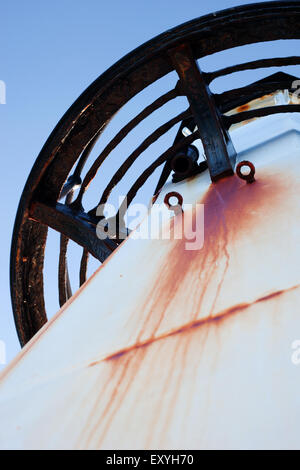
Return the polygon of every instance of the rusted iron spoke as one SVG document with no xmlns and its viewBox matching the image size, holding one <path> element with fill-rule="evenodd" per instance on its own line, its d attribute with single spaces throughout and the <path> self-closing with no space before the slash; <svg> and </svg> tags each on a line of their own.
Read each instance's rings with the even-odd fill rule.
<svg viewBox="0 0 300 470">
<path fill-rule="evenodd" d="M 87 270 L 89 254 L 88 250 L 84 248 L 83 251 L 81 259 L 80 268 L 79 282 L 81 287 L 84 283 L 85 283 L 87 275 Z"/>
<path fill-rule="evenodd" d="M 61 235 L 60 240 L 59 266 L 58 275 L 59 305 L 63 306 L 66 301 L 72 296 L 72 292 L 69 277 L 67 259 L 67 249 L 69 238 L 64 235 Z"/>
<path fill-rule="evenodd" d="M 214 182 L 219 178 L 233 173 L 234 166 L 236 157 L 236 153 L 227 130 L 224 125 L 220 114 L 217 109 L 212 95 L 205 81 L 202 73 L 193 57 L 191 49 L 188 44 L 183 44 L 169 51 L 172 61 L 181 81 L 181 87 L 188 98 L 195 122 L 198 128 L 199 135 L 202 141 L 211 177 Z"/>
<path fill-rule="evenodd" d="M 165 163 L 158 182 L 154 192 L 154 196 L 156 196 L 160 191 L 164 185 L 167 181 L 172 171 L 172 169 L 169 161 L 168 159 Z"/>
<path fill-rule="evenodd" d="M 71 193 L 69 192 L 74 192 L 81 184 L 81 179 L 80 177 L 75 175 L 76 174 L 71 174 L 73 175 L 70 175 L 67 181 L 63 187 L 59 197 L 59 201 L 63 199 Z"/>
<path fill-rule="evenodd" d="M 89 251 L 96 258 L 103 262 L 114 250 L 117 246 L 113 240 L 108 239 L 102 240 L 97 237 L 96 230 L 96 221 L 91 219 L 90 215 L 83 213 L 74 213 L 71 208 L 58 202 L 55 207 L 39 202 L 34 202 L 31 207 L 30 216 L 31 219 L 48 226 L 61 233 L 81 246 Z"/>
<path fill-rule="evenodd" d="M 224 116 L 224 120 L 225 120 L 228 127 L 234 124 L 247 120 L 260 117 L 263 117 L 274 114 L 285 113 L 300 112 L 300 105 L 294 104 L 289 105 L 278 105 L 267 107 L 246 111 L 228 116 Z"/>
<path fill-rule="evenodd" d="M 250 101 L 263 96 L 274 92 L 278 90 L 288 90 L 292 92 L 294 90 L 293 83 L 297 78 L 287 74 L 280 72 L 243 87 L 228 91 L 218 95 L 219 94 L 214 95 L 216 103 L 217 103 L 221 112 L 225 113 L 235 108 L 246 104 Z"/>
<path fill-rule="evenodd" d="M 117 185 L 124 175 L 136 160 L 146 149 L 163 135 L 175 125 L 179 122 L 188 118 L 192 112 L 188 109 L 181 113 L 158 128 L 139 145 L 123 163 L 111 179 L 104 191 L 100 200 L 99 205 L 105 204 L 113 188 Z"/>
<path fill-rule="evenodd" d="M 168 149 L 157 158 L 139 177 L 130 189 L 126 197 L 120 207 L 116 218 L 124 217 L 125 211 L 125 204 L 128 208 L 138 191 L 157 168 L 174 155 L 181 149 L 190 144 L 196 139 L 198 138 L 198 134 L 199 133 L 195 132 L 183 139 L 173 146 Z"/>
<path fill-rule="evenodd" d="M 231 74 L 236 72 L 248 70 L 261 68 L 276 67 L 285 66 L 296 65 L 300 64 L 300 57 L 296 56 L 289 56 L 291 57 L 286 57 L 265 59 L 257 60 L 235 65 L 228 67 L 212 72 L 208 72 L 204 73 L 207 83 L 211 82 L 215 79 L 219 77 Z"/>
<path fill-rule="evenodd" d="M 99 129 L 98 131 L 88 144 L 82 153 L 82 154 L 78 162 L 74 171 L 74 175 L 76 176 L 80 176 L 84 166 L 94 147 L 101 133 L 102 129 Z"/>
<path fill-rule="evenodd" d="M 59 267 L 58 268 L 58 280 L 59 302 L 60 306 L 64 305 L 64 304 L 72 295 L 72 291 L 69 276 L 67 258 L 67 250 L 68 246 L 69 238 L 62 234 L 61 233 L 60 240 Z M 71 203 L 73 195 L 73 189 L 68 194 L 66 198 L 66 204 Z"/>
<path fill-rule="evenodd" d="M 164 185 L 168 179 L 172 171 L 171 165 L 169 160 L 166 161 L 159 179 L 154 192 L 154 196 L 156 196 Z M 182 122 L 177 132 L 176 136 L 174 140 L 173 145 L 175 145 L 182 140 L 183 136 L 182 130 L 186 127 L 192 130 L 195 128 L 194 118 L 189 118 L 187 119 L 182 121 Z"/>
<path fill-rule="evenodd" d="M 136 116 L 117 133 L 116 135 L 108 144 L 97 158 L 87 173 L 82 183 L 80 191 L 76 200 L 75 205 L 81 206 L 82 200 L 83 195 L 99 169 L 102 164 L 108 156 L 125 137 L 140 123 L 155 111 L 161 107 L 165 104 L 178 96 L 177 86 L 176 88 L 169 91 L 157 99 L 148 106 Z"/>
<path fill-rule="evenodd" d="M 91 140 L 82 153 L 72 175 L 70 175 L 61 192 L 59 198 L 59 200 L 63 199 L 66 196 L 72 191 L 73 193 L 76 188 L 81 186 L 82 181 L 80 176 L 83 168 L 96 143 L 99 136 L 100 136 L 101 128 Z"/>
</svg>

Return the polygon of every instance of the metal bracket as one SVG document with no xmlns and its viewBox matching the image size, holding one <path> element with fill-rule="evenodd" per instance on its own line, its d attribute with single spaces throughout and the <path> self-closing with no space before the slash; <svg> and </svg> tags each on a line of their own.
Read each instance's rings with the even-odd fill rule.
<svg viewBox="0 0 300 470">
<path fill-rule="evenodd" d="M 236 158 L 236 153 L 228 132 L 223 122 L 211 92 L 197 63 L 194 59 L 189 45 L 183 44 L 169 51 L 172 61 L 180 79 L 183 92 L 187 96 L 195 122 L 198 128 L 199 134 L 203 144 L 212 181 L 215 181 L 222 177 L 233 174 Z"/>
</svg>

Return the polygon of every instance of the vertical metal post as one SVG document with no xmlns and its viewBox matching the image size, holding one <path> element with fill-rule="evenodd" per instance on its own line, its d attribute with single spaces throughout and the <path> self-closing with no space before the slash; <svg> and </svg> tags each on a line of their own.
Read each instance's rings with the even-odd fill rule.
<svg viewBox="0 0 300 470">
<path fill-rule="evenodd" d="M 198 65 L 194 59 L 189 44 L 184 44 L 170 50 L 169 52 L 175 68 L 179 76 L 183 93 L 187 96 L 203 145 L 205 152 L 212 181 L 215 181 L 221 177 L 233 174 L 236 157 L 236 153 L 228 132 L 223 122 L 220 114 L 217 108 L 212 94 L 204 79 L 203 75 Z"/>
</svg>

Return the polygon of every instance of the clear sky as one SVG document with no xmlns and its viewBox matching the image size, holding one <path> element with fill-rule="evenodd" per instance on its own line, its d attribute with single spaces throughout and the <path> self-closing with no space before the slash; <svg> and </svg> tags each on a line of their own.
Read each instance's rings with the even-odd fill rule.
<svg viewBox="0 0 300 470">
<path fill-rule="evenodd" d="M 214 11 L 242 4 L 257 3 L 243 0 L 212 0 L 208 2 L 193 0 L 163 0 L 139 1 L 65 0 L 40 1 L 36 0 L 1 2 L 1 46 L 0 80 L 4 81 L 7 87 L 6 104 L 0 104 L 0 140 L 2 172 L 1 184 L 2 218 L 0 237 L 1 245 L 0 288 L 1 302 L 0 313 L 0 339 L 6 343 L 8 361 L 14 356 L 19 348 L 11 310 L 9 288 L 9 257 L 11 237 L 16 210 L 22 190 L 30 170 L 41 148 L 55 125 L 71 104 L 92 81 L 125 54 L 165 30 L 192 19 Z M 256 58 L 258 51 L 262 56 L 275 55 L 270 49 L 258 45 L 249 50 L 251 59 Z M 294 42 L 290 42 L 289 50 L 279 45 L 278 55 L 298 55 Z M 235 62 L 242 62 L 246 59 L 237 50 Z M 57 296 L 57 287 L 53 280 L 53 294 Z M 220 67 L 226 64 L 225 55 Z"/>
</svg>

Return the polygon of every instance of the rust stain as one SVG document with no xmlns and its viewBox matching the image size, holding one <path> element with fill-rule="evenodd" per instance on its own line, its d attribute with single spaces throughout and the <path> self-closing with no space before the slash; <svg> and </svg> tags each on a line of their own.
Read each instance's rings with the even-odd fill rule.
<svg viewBox="0 0 300 470">
<path fill-rule="evenodd" d="M 99 364 L 99 361 L 94 361 L 90 363 L 89 366 L 89 367 L 93 367 Z"/>
<path fill-rule="evenodd" d="M 111 372 L 103 383 L 103 378 L 101 375 L 101 380 L 99 386 L 99 394 L 95 394 L 95 400 L 87 419 L 87 423 L 91 423 L 89 427 L 93 429 L 91 430 L 86 428 L 82 430 L 80 437 L 78 441 L 81 444 L 88 435 L 87 442 L 90 440 L 96 428 L 95 426 L 92 426 L 93 420 L 97 412 L 99 405 L 99 396 L 104 397 L 106 392 L 113 381 L 117 379 L 119 373 L 123 373 L 121 369 L 119 369 L 114 374 Z M 110 400 L 113 395 L 113 392 L 111 396 L 109 393 Z M 93 364 L 96 365 L 96 363 Z"/>
<path fill-rule="evenodd" d="M 167 363 L 168 365 L 167 373 L 160 380 L 163 390 L 168 390 L 170 387 L 173 391 L 173 395 L 169 401 L 168 399 L 165 422 L 167 428 L 167 424 L 170 420 L 171 414 L 174 408 L 176 402 L 174 401 L 179 389 L 181 374 L 178 374 L 177 379 L 174 386 L 172 382 L 174 379 L 175 372 L 179 366 L 178 360 L 181 356 L 180 354 L 180 350 L 182 347 L 182 338 L 178 337 L 176 342 L 176 346 L 173 348 L 173 352 Z M 147 434 L 146 443 L 146 447 L 151 448 L 151 443 L 153 436 L 153 431 L 157 422 L 157 416 L 159 416 L 162 420 L 161 405 L 160 399 L 153 410 L 153 414 L 148 427 L 149 430 Z M 186 345 L 186 338 L 184 338 L 184 342 Z M 157 366 L 153 363 L 153 367 Z M 151 377 L 148 378 L 151 380 Z"/>
<path fill-rule="evenodd" d="M 172 210 L 175 210 L 175 208 L 178 204 L 180 206 L 182 206 L 183 202 L 183 198 L 181 194 L 175 191 L 170 191 L 172 192 L 167 193 L 164 199 L 164 202 L 167 207 Z M 177 199 L 177 205 L 176 205 L 175 206 L 170 203 L 170 199 L 173 197 Z"/>
<path fill-rule="evenodd" d="M 242 105 L 234 109 L 238 113 L 250 110 L 250 109 L 254 109 L 258 107 L 261 107 L 261 103 L 260 105 L 259 102 L 265 102 L 266 100 L 274 97 L 274 94 L 266 94 L 262 96 Z"/>
<path fill-rule="evenodd" d="M 190 343 L 190 338 L 186 335 L 183 337 L 178 336 L 177 343 L 177 347 L 174 348 L 175 356 L 170 364 L 170 376 L 178 369 L 183 372 L 177 374 L 176 382 L 173 384 L 171 397 L 168 402 L 166 412 L 165 421 L 161 431 L 161 440 L 163 440 L 169 429 L 173 413 L 177 403 L 180 391 L 180 386 L 182 382 L 183 376 L 188 364 L 187 356 Z M 165 383 L 164 390 L 168 390 L 170 378 L 169 381 Z M 148 428 L 151 430 L 154 430 L 154 425 Z M 157 414 L 155 412 L 155 416 L 159 416 L 159 409 Z"/>
<path fill-rule="evenodd" d="M 126 359 L 125 363 L 121 369 L 118 377 L 110 377 L 111 380 L 106 382 L 106 386 L 107 384 L 116 382 L 109 396 L 109 400 L 104 409 L 104 411 L 101 415 L 101 420 L 97 420 L 97 421 L 89 432 L 89 436 L 87 440 L 91 439 L 92 437 L 100 426 L 100 422 L 103 427 L 102 435 L 100 440 L 102 440 L 107 430 L 116 411 L 117 407 L 117 400 L 121 401 L 120 400 L 119 395 L 120 395 L 121 385 L 124 385 L 124 381 L 126 380 L 127 384 L 125 387 L 125 391 L 127 391 L 128 387 L 128 375 L 130 378 L 130 374 L 128 374 L 128 366 L 132 357 L 129 355 Z M 98 402 L 104 394 L 105 388 L 102 387 L 99 392 L 98 398 Z M 97 410 L 97 404 L 94 409 Z"/>
<path fill-rule="evenodd" d="M 210 307 L 212 312 L 229 265 L 229 257 L 227 246 L 234 243 L 243 233 L 251 233 L 258 221 L 264 214 L 274 210 L 274 205 L 283 197 L 285 188 L 281 179 L 272 174 L 272 178 L 260 176 L 255 185 L 247 185 L 235 175 L 211 184 L 207 192 L 199 202 L 204 204 L 204 247 L 199 250 L 186 250 L 186 243 L 191 235 L 193 227 L 190 228 L 190 233 L 186 233 L 186 238 L 171 241 L 169 250 L 161 261 L 161 268 L 156 277 L 158 280 L 152 288 L 141 309 L 145 314 L 145 319 L 137 339 L 138 344 L 144 332 L 153 338 L 164 318 L 166 310 L 176 296 L 190 297 L 194 304 L 194 320 L 199 315 L 203 299 L 209 284 L 211 288 L 213 277 L 218 273 L 221 278 L 219 283 L 215 288 L 215 296 Z M 184 223 L 185 213 L 181 217 L 174 217 L 173 231 L 178 223 Z M 216 263 L 221 259 L 226 260 L 223 267 L 217 267 Z M 197 216 L 195 208 L 193 218 Z"/>
<path fill-rule="evenodd" d="M 187 335 L 182 336 L 177 333 L 187 333 L 192 329 L 212 324 L 218 325 L 247 308 L 259 303 L 268 301 L 287 292 L 300 288 L 300 284 L 290 288 L 274 292 L 259 298 L 252 302 L 236 305 L 222 312 L 216 317 L 210 317 L 191 323 L 160 337 L 148 341 L 143 344 L 124 349 L 106 358 L 105 362 L 118 359 L 117 367 L 112 368 L 108 378 L 102 386 L 100 381 L 98 397 L 88 420 L 89 430 L 83 430 L 82 436 L 87 436 L 87 444 L 97 439 L 96 448 L 101 447 L 105 438 L 109 432 L 118 413 L 125 401 L 133 384 L 138 382 L 138 376 L 146 359 L 147 347 L 142 354 L 134 354 L 134 351 L 166 337 L 177 335 L 176 345 L 172 349 L 172 356 L 167 363 L 168 367 L 164 371 L 159 379 L 161 390 L 172 390 L 162 408 L 161 400 L 155 404 L 150 421 L 147 426 L 149 430 L 146 436 L 147 445 L 150 449 L 153 436 L 152 434 L 159 413 L 163 424 L 160 430 L 162 438 L 166 433 L 172 419 L 174 407 L 177 402 L 180 391 L 180 385 L 183 380 L 182 375 L 186 369 L 188 359 L 187 357 L 190 339 Z M 106 403 L 97 415 L 97 404 L 104 399 Z M 206 334 L 201 345 L 201 350 L 204 346 L 210 328 L 205 328 Z M 126 409 L 129 418 L 135 409 Z M 147 388 L 147 384 L 143 381 L 143 389 Z M 154 380 L 149 373 L 148 381 Z M 135 407 L 134 402 L 131 406 Z M 176 374 L 178 370 L 182 371 Z"/>
<path fill-rule="evenodd" d="M 240 106 L 236 109 L 237 111 L 237 113 L 243 112 L 249 110 L 250 108 L 250 104 L 246 103 L 248 104 L 245 104 Z"/>
<path fill-rule="evenodd" d="M 187 330 L 198 328 L 211 323 L 216 325 L 226 320 L 236 314 L 251 307 L 256 304 L 267 301 L 285 294 L 285 293 L 293 291 L 300 288 L 300 284 L 298 284 L 289 288 L 270 293 L 251 302 L 240 303 L 220 312 L 214 316 L 209 316 L 202 319 L 192 321 L 180 327 L 159 336 L 150 338 L 142 342 L 137 342 L 133 345 L 122 349 L 111 354 L 97 361 L 90 362 L 89 367 L 93 367 L 107 361 L 117 360 L 129 353 L 137 349 L 145 348 L 151 344 L 171 336 L 186 332 Z"/>
<path fill-rule="evenodd" d="M 266 94 L 262 96 L 259 98 L 258 99 L 258 100 L 263 101 L 264 101 L 269 98 L 271 98 L 275 95 L 271 93 L 272 94 Z"/>
<path fill-rule="evenodd" d="M 126 361 L 121 375 L 113 391 L 109 404 L 105 409 L 105 412 L 101 416 L 98 421 L 97 428 L 100 428 L 100 424 L 103 429 L 98 439 L 98 446 L 100 447 L 101 443 L 105 437 L 115 417 L 118 410 L 121 406 L 123 402 L 129 391 L 135 377 L 136 377 L 143 362 L 146 352 L 145 350 L 142 354 L 138 355 L 129 355 Z M 106 421 L 103 426 L 103 419 L 106 418 Z M 130 410 L 127 411 L 130 413 Z"/>
</svg>

